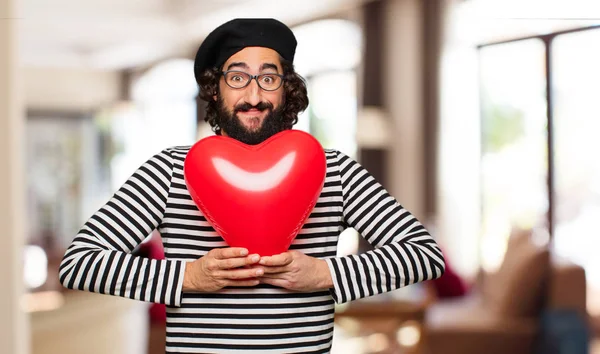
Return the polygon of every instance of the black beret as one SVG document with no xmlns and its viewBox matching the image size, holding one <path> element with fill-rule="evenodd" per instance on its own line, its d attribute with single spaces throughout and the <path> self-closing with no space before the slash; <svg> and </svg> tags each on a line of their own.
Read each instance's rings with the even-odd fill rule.
<svg viewBox="0 0 600 354">
<path fill-rule="evenodd" d="M 208 68 L 219 67 L 226 62 L 229 57 L 246 47 L 254 46 L 265 47 L 275 50 L 286 60 L 293 62 L 294 57 L 297 44 L 296 38 L 290 28 L 278 20 L 272 19 L 235 19 L 221 25 L 211 32 L 205 39 L 200 46 L 196 54 L 194 66 L 194 72 L 197 82 L 201 73 Z"/>
</svg>

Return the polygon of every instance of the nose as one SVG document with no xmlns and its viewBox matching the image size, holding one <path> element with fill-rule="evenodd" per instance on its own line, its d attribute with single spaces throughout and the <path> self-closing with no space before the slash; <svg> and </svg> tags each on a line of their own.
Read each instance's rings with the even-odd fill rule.
<svg viewBox="0 0 600 354">
<path fill-rule="evenodd" d="M 261 103 L 261 90 L 256 79 L 252 79 L 250 83 L 246 88 L 245 95 L 245 101 L 250 104 L 254 106 L 256 106 L 260 101 Z"/>
</svg>

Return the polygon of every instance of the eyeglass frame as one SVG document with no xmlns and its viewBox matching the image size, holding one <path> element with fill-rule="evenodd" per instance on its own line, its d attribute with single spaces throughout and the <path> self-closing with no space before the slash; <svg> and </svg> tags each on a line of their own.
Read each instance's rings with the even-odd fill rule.
<svg viewBox="0 0 600 354">
<path fill-rule="evenodd" d="M 222 71 L 221 73 L 225 80 L 226 85 L 233 89 L 241 89 L 245 88 L 250 85 L 252 80 L 256 80 L 258 86 L 261 89 L 268 92 L 272 92 L 278 90 L 282 85 L 285 80 L 283 74 L 273 73 L 264 73 L 256 75 L 252 75 L 246 72 L 238 70 L 230 70 L 226 71 Z M 244 86 L 240 87 L 234 87 L 230 85 L 227 81 L 225 77 L 227 73 L 241 73 L 249 76 L 250 78 Z M 259 82 L 258 78 L 265 75 L 269 75 L 278 76 L 281 80 L 281 81 L 278 87 L 274 89 L 268 90 L 262 87 Z"/>
</svg>

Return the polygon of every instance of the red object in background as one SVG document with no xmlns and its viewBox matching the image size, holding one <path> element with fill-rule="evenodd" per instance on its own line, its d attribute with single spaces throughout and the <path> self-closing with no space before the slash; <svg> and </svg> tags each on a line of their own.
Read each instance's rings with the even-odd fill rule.
<svg viewBox="0 0 600 354">
<path fill-rule="evenodd" d="M 322 190 L 326 174 L 326 159 L 324 151 L 319 142 L 309 134 L 298 130 L 286 130 L 275 135 L 258 145 L 247 145 L 226 136 L 212 136 L 202 139 L 192 146 L 184 163 L 184 175 L 187 187 L 195 203 L 218 233 L 230 247 L 247 247 L 250 253 L 256 253 L 265 256 L 281 253 L 287 250 L 313 209 Z"/>
<path fill-rule="evenodd" d="M 155 230 L 147 241 L 140 244 L 135 253 L 137 256 L 146 257 L 146 258 L 160 260 L 165 258 L 163 244 L 159 233 Z M 150 322 L 155 323 L 166 323 L 166 305 L 154 303 L 150 305 L 149 312 Z"/>
<path fill-rule="evenodd" d="M 440 298 L 446 298 L 461 297 L 466 295 L 468 291 L 468 288 L 465 282 L 454 270 L 450 264 L 446 255 L 445 257 L 445 269 L 444 274 L 440 277 L 436 279 L 431 280 L 436 291 L 436 295 Z"/>
</svg>

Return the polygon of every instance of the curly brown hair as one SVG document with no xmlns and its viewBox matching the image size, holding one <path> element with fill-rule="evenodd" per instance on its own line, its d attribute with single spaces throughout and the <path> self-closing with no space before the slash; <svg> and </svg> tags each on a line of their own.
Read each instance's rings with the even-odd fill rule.
<svg viewBox="0 0 600 354">
<path fill-rule="evenodd" d="M 300 75 L 295 72 L 293 64 L 291 62 L 280 57 L 284 76 L 283 81 L 284 95 L 282 103 L 282 126 L 286 129 L 291 129 L 298 121 L 298 114 L 304 111 L 308 106 L 309 102 L 305 80 Z M 219 124 L 218 101 L 213 99 L 213 95 L 218 95 L 219 81 L 221 74 L 221 68 L 212 68 L 204 71 L 200 76 L 198 81 L 199 87 L 199 97 L 203 100 L 207 102 L 206 113 L 204 120 L 209 123 L 212 129 L 217 135 L 221 135 L 221 128 Z"/>
</svg>

